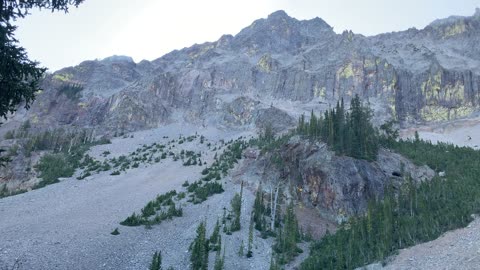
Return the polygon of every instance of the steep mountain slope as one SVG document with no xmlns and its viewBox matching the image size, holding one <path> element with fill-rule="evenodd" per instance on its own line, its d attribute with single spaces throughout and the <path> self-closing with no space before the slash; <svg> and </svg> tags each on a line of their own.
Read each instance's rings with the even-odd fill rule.
<svg viewBox="0 0 480 270">
<path fill-rule="evenodd" d="M 398 154 L 382 149 L 375 163 L 335 154 L 326 145 L 296 136 L 278 148 L 264 154 L 246 153 L 237 166 L 232 164 L 233 173 L 224 172 L 217 180 L 224 185 L 225 193 L 215 195 L 204 204 L 195 204 L 193 194 L 174 199 L 184 208 L 185 217 L 164 222 L 153 229 L 122 227 L 120 237 L 108 234 L 133 211 L 144 211 L 143 204 L 158 193 L 174 189 L 185 193 L 187 189 L 182 183 L 210 176 L 207 166 L 213 163 L 226 140 L 253 135 L 254 128 L 270 124 L 277 133 L 295 125 L 297 116 L 311 110 L 321 110 L 333 105 L 341 98 L 348 99 L 357 94 L 373 106 L 377 122 L 394 117 L 404 125 L 456 119 L 476 114 L 480 95 L 480 27 L 480 10 L 470 17 L 454 17 L 434 22 L 422 30 L 410 29 L 406 31 L 367 37 L 347 31 L 339 35 L 322 19 L 298 21 L 281 10 L 257 21 L 234 36 L 226 35 L 216 41 L 174 51 L 156 60 L 137 63 L 125 56 L 113 56 L 102 60 L 86 61 L 75 67 L 69 67 L 48 75 L 43 82 L 44 91 L 39 93 L 30 111 L 21 110 L 2 127 L 0 134 L 30 119 L 30 127 L 16 130 L 26 134 L 3 141 L 1 146 L 11 146 L 41 129 L 63 127 L 88 131 L 84 144 L 91 138 L 135 131 L 115 138 L 112 144 L 94 147 L 74 175 L 53 186 L 0 200 L 1 229 L 0 253 L 7 266 L 20 256 L 26 268 L 72 268 L 136 269 L 147 266 L 153 251 L 160 249 L 164 252 L 166 265 L 188 268 L 188 247 L 195 235 L 195 226 L 206 216 L 209 232 L 228 207 L 233 196 L 245 184 L 241 232 L 225 236 L 227 247 L 227 269 L 266 269 L 271 258 L 272 239 L 255 232 L 253 259 L 238 258 L 238 250 L 250 237 L 247 232 L 251 218 L 255 194 L 261 183 L 273 203 L 275 184 L 283 189 L 280 196 L 285 202 L 293 197 L 298 204 L 299 224 L 304 230 L 315 226 L 317 238 L 335 227 L 335 222 L 366 211 L 370 199 L 381 198 L 387 185 L 399 188 L 404 180 L 403 171 L 409 172 L 416 183 L 427 181 L 440 173 L 425 166 L 420 167 Z M 9 174 L 0 174 L 0 183 L 25 184 L 24 180 L 35 180 L 36 171 L 31 169 L 41 156 L 52 149 L 19 149 Z M 191 168 L 181 153 L 185 151 L 200 151 L 203 163 Z M 146 143 L 162 143 L 171 153 L 142 152 L 137 149 L 150 149 Z M 120 160 L 127 160 L 128 168 L 119 170 Z M 184 138 L 185 133 L 199 139 L 193 143 Z M 30 146 L 40 144 L 43 138 L 35 137 Z M 68 152 L 76 142 L 73 136 Z M 204 143 L 201 134 L 211 142 Z M 287 267 L 298 267 L 298 261 Z M 253 152 L 261 150 L 251 146 Z"/>
<path fill-rule="evenodd" d="M 206 43 L 175 51 L 151 62 L 134 63 L 129 57 L 112 57 L 99 61 L 86 61 L 75 67 L 66 68 L 46 77 L 44 84 L 45 91 L 38 95 L 38 100 L 26 116 L 21 113 L 13 120 L 22 121 L 29 117 L 33 122 L 47 126 L 63 124 L 96 128 L 100 131 L 133 130 L 155 127 L 168 122 L 182 120 L 196 123 L 240 126 L 253 124 L 266 108 L 282 109 L 295 116 L 305 111 L 325 109 L 341 98 L 349 99 L 355 93 L 372 103 L 381 119 L 394 116 L 404 124 L 417 122 L 449 120 L 467 116 L 477 111 L 480 94 L 480 50 L 477 45 L 480 39 L 480 10 L 470 17 L 454 17 L 436 21 L 421 30 L 414 29 L 368 37 L 347 31 L 337 35 L 328 24 L 319 18 L 301 21 L 292 18 L 282 11 L 275 12 L 264 19 L 260 19 L 234 36 L 225 35 L 215 42 Z M 59 90 L 70 84 L 80 84 L 84 89 L 69 98 Z M 274 114 L 269 114 L 269 121 L 275 121 Z"/>
</svg>

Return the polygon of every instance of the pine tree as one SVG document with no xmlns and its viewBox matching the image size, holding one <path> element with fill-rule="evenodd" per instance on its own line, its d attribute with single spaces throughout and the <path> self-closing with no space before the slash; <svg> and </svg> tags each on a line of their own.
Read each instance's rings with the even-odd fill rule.
<svg viewBox="0 0 480 270">
<path fill-rule="evenodd" d="M 263 193 L 262 186 L 260 185 L 256 193 L 256 195 L 254 203 L 253 216 L 253 220 L 255 224 L 255 229 L 262 232 L 265 230 L 264 224 L 264 220 L 265 208 L 263 198 Z"/>
<path fill-rule="evenodd" d="M 272 253 L 271 260 L 269 270 L 281 270 L 281 268 L 276 259 L 274 256 L 274 253 L 272 249 Z"/>
<path fill-rule="evenodd" d="M 152 270 L 161 270 L 162 258 L 161 253 L 162 252 L 158 251 L 154 253 L 151 264 L 149 269 Z"/>
<path fill-rule="evenodd" d="M 351 156 L 358 159 L 375 160 L 378 150 L 379 136 L 377 131 L 370 122 L 372 116 L 372 112 L 367 106 L 363 106 L 357 94 L 351 101 L 350 112 L 345 111 L 343 99 L 337 103 L 336 107 L 330 110 L 326 110 L 323 117 L 316 117 L 312 110 L 309 123 L 305 123 L 303 118 L 299 118 L 299 126 L 297 129 L 300 134 L 304 134 L 313 139 L 320 139 L 327 143 L 336 153 Z M 306 133 L 301 131 L 306 129 Z"/>
<path fill-rule="evenodd" d="M 192 267 L 192 270 L 208 270 L 208 241 L 206 238 L 206 227 L 204 222 L 201 222 L 197 228 L 197 235 L 192 244 L 191 245 L 191 255 L 190 259 Z"/>
<path fill-rule="evenodd" d="M 240 194 L 236 193 L 233 198 L 231 202 L 231 206 L 234 214 L 234 218 L 231 225 L 231 230 L 232 232 L 239 231 L 241 228 L 241 208 L 243 192 L 243 183 L 242 181 Z"/>
<path fill-rule="evenodd" d="M 221 239 L 220 232 L 220 223 L 218 219 L 217 220 L 217 221 L 211 236 L 209 240 L 211 247 L 210 245 L 210 249 L 216 251 L 219 249 L 220 249 L 220 244 L 222 244 L 218 241 Z"/>
<path fill-rule="evenodd" d="M 316 128 L 317 120 L 312 108 L 310 119 L 309 126 L 309 134 L 307 134 L 311 137 L 316 138 L 317 126 Z"/>
<path fill-rule="evenodd" d="M 220 254 L 221 254 L 221 248 L 217 250 L 216 255 L 214 266 L 214 270 L 222 270 L 224 269 L 225 257 L 225 246 L 224 248 L 222 257 Z"/>
<path fill-rule="evenodd" d="M 248 241 L 247 254 L 247 258 L 249 258 L 253 256 L 252 250 L 253 242 L 253 220 L 251 220 L 249 228 L 249 236 Z"/>
</svg>

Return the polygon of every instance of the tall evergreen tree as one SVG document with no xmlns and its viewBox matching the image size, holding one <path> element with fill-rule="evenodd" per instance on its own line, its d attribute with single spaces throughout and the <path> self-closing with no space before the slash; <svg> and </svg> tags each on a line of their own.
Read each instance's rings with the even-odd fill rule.
<svg viewBox="0 0 480 270">
<path fill-rule="evenodd" d="M 240 194 L 236 193 L 233 198 L 231 202 L 231 204 L 232 210 L 234 214 L 234 218 L 231 225 L 231 230 L 232 232 L 241 230 L 241 208 L 243 192 L 243 183 L 242 181 Z"/>
<path fill-rule="evenodd" d="M 216 255 L 214 266 L 213 270 L 222 270 L 224 269 L 225 259 L 225 248 L 224 246 L 223 255 L 221 255 L 221 248 L 217 250 Z"/>
<path fill-rule="evenodd" d="M 154 253 L 151 264 L 150 265 L 149 270 L 160 270 L 162 269 L 161 264 L 162 266 L 162 258 L 161 253 L 162 252 L 158 251 Z"/>
<path fill-rule="evenodd" d="M 191 256 L 190 258 L 192 270 L 208 270 L 208 246 L 209 244 L 206 238 L 206 226 L 204 222 L 201 222 L 197 228 L 197 235 L 193 242 L 191 246 Z"/>
</svg>

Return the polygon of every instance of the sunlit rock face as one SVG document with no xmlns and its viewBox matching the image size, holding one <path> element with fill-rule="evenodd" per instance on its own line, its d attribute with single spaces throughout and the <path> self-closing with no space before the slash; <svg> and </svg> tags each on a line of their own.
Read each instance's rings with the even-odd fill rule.
<svg viewBox="0 0 480 270">
<path fill-rule="evenodd" d="M 43 83 L 44 90 L 37 95 L 37 100 L 26 116 L 34 122 L 45 126 L 66 125 L 96 127 L 101 131 L 149 129 L 173 121 L 184 121 L 206 124 L 218 124 L 230 126 L 255 126 L 262 111 L 272 108 L 297 117 L 303 112 L 328 108 L 342 98 L 347 101 L 356 94 L 370 102 L 378 115 L 399 120 L 402 124 L 449 120 L 468 116 L 478 111 L 480 91 L 480 17 L 478 9 L 473 17 L 452 17 L 434 22 L 421 30 L 414 29 L 368 37 L 347 31 L 337 35 L 328 24 L 319 18 L 301 21 L 290 17 L 282 10 L 254 22 L 235 36 L 225 35 L 215 42 L 205 43 L 174 51 L 155 60 L 136 63 L 129 57 L 115 56 L 102 60 L 86 61 L 77 66 L 63 69 L 47 76 Z M 66 94 L 60 89 L 72 84 L 83 87 L 78 93 Z M 276 106 L 279 102 L 290 106 Z"/>
</svg>

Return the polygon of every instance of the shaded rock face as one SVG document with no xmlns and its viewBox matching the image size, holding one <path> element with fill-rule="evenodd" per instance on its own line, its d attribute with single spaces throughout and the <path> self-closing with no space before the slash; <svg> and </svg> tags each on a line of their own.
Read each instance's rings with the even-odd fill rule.
<svg viewBox="0 0 480 270">
<path fill-rule="evenodd" d="M 29 189 L 40 181 L 36 176 L 37 175 L 34 166 L 40 159 L 41 153 L 34 153 L 29 156 L 25 156 L 22 149 L 17 146 L 12 146 L 12 140 L 6 140 L 0 144 L 3 150 L 5 149 L 11 160 L 8 165 L 0 168 L 0 198 L 2 191 L 7 193 L 12 191 L 23 190 L 27 190 Z M 16 153 L 12 155 L 9 154 L 12 150 Z M 12 148 L 18 148 L 15 150 Z"/>
<path fill-rule="evenodd" d="M 317 208 L 326 217 L 338 221 L 350 216 L 364 213 L 367 207 L 368 201 L 375 198 L 383 198 L 384 190 L 391 184 L 397 190 L 405 180 L 407 171 L 415 182 L 430 180 L 436 173 L 426 166 L 418 167 L 402 156 L 386 150 L 380 150 L 377 161 L 371 162 L 344 156 L 337 156 L 327 148 L 325 144 L 313 143 L 295 136 L 275 154 L 277 158 L 272 159 L 272 155 L 260 156 L 253 166 L 255 170 L 259 170 L 264 182 L 280 181 L 288 184 L 291 195 L 302 201 L 307 205 Z"/>
<path fill-rule="evenodd" d="M 281 11 L 272 14 L 265 19 L 258 20 L 235 36 L 225 35 L 215 42 L 206 43 L 175 51 L 153 61 L 143 61 L 137 64 L 130 57 L 115 56 L 99 61 L 86 61 L 75 67 L 69 67 L 48 75 L 43 84 L 45 91 L 39 96 L 27 116 L 46 126 L 59 125 L 71 125 L 95 127 L 105 131 L 118 129 L 133 130 L 155 127 L 169 121 L 200 121 L 243 126 L 254 120 L 255 110 L 238 112 L 238 106 L 231 102 L 237 98 L 249 99 L 256 107 L 267 109 L 272 100 L 298 103 L 296 116 L 311 109 L 320 110 L 335 104 L 341 97 L 348 101 L 355 94 L 373 103 L 373 107 L 405 124 L 421 121 L 441 121 L 468 116 L 477 111 L 480 97 L 480 19 L 478 12 L 472 17 L 452 17 L 442 20 L 438 20 L 421 30 L 414 29 L 368 37 L 347 31 L 337 35 L 328 24 L 319 18 L 301 21 L 290 17 Z M 76 100 L 67 100 L 57 93 L 59 84 L 76 83 L 84 87 Z M 223 117 L 224 110 L 231 110 L 231 115 Z M 237 113 L 246 113 L 242 118 L 234 118 Z M 325 104 L 325 106 L 309 106 L 312 104 Z M 308 109 L 300 108 L 309 103 Z"/>
<path fill-rule="evenodd" d="M 273 131 L 277 133 L 287 130 L 296 125 L 296 120 L 287 113 L 273 106 L 268 107 L 253 99 L 246 97 L 240 97 L 227 104 L 221 111 L 223 115 L 223 124 L 231 127 L 248 126 L 256 128 L 263 129 L 268 125 L 271 125 Z"/>
</svg>

